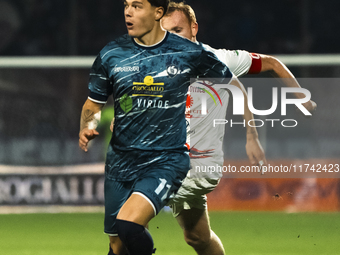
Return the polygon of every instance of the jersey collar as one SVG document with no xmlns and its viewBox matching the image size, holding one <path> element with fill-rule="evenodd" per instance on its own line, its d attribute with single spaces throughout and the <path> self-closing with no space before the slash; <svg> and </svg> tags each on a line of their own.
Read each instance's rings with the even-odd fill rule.
<svg viewBox="0 0 340 255">
<path fill-rule="evenodd" d="M 131 38 L 133 42 L 136 46 L 144 49 L 148 49 L 149 50 L 154 49 L 161 46 L 165 42 L 166 42 L 167 39 L 169 35 L 169 32 L 168 31 L 164 31 L 166 32 L 162 40 L 156 43 L 157 44 L 150 45 L 146 46 L 148 45 L 144 45 L 137 43 L 139 42 L 136 42 L 134 38 Z"/>
</svg>

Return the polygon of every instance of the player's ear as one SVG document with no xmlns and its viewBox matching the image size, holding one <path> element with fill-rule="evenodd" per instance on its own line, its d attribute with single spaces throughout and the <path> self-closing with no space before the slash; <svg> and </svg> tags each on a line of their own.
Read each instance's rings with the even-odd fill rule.
<svg viewBox="0 0 340 255">
<path fill-rule="evenodd" d="M 155 10 L 155 19 L 156 21 L 160 21 L 163 16 L 164 12 L 164 8 L 160 6 L 161 7 L 157 7 Z"/>
<path fill-rule="evenodd" d="M 194 23 L 192 23 L 191 28 L 193 37 L 197 37 L 196 36 L 198 32 L 198 23 L 196 22 Z"/>
</svg>

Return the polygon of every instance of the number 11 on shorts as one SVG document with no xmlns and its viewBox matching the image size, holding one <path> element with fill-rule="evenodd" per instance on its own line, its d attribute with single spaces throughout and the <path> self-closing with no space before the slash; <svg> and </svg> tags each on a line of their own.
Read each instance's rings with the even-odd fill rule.
<svg viewBox="0 0 340 255">
<path fill-rule="evenodd" d="M 159 178 L 160 182 L 159 186 L 155 189 L 155 192 L 158 196 L 164 189 L 165 187 L 166 191 L 164 195 L 163 195 L 161 199 L 162 201 L 166 198 L 171 187 L 171 185 L 167 184 L 166 185 L 167 181 L 168 180 L 161 178 Z"/>
</svg>

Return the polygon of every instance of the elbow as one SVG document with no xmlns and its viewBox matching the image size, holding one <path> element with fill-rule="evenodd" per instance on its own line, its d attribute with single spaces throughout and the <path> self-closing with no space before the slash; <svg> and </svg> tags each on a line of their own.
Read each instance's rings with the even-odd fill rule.
<svg viewBox="0 0 340 255">
<path fill-rule="evenodd" d="M 274 71 L 276 73 L 283 68 L 285 69 L 285 67 L 283 63 L 279 60 L 276 58 L 272 56 L 270 58 L 271 67 L 271 71 Z"/>
<path fill-rule="evenodd" d="M 278 59 L 272 56 L 265 55 L 261 57 L 262 59 L 262 72 L 265 71 L 269 71 L 274 77 L 287 78 L 292 78 L 293 76 L 284 64 Z"/>
<path fill-rule="evenodd" d="M 272 56 L 266 55 L 261 55 L 262 65 L 262 72 L 267 71 L 274 71 L 279 69 L 282 64 L 278 59 Z"/>
</svg>

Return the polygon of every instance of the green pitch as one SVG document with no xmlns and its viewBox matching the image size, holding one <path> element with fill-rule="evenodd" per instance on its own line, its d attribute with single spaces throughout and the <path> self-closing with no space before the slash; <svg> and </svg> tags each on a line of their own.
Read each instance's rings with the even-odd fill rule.
<svg viewBox="0 0 340 255">
<path fill-rule="evenodd" d="M 331 255 L 340 254 L 340 213 L 303 213 L 299 214 L 246 212 L 211 212 L 211 224 L 213 229 L 220 237 L 226 249 L 226 254 L 235 255 L 301 255 L 305 254 L 312 255 Z M 83 214 L 34 214 L 0 215 L 0 254 L 11 255 L 106 255 L 108 251 L 108 238 L 103 233 L 103 215 L 99 213 L 85 213 Z M 175 219 L 168 213 L 161 213 L 150 223 L 150 230 L 153 236 L 157 250 L 156 255 L 165 255 L 196 254 L 184 241 L 182 232 Z"/>
</svg>

